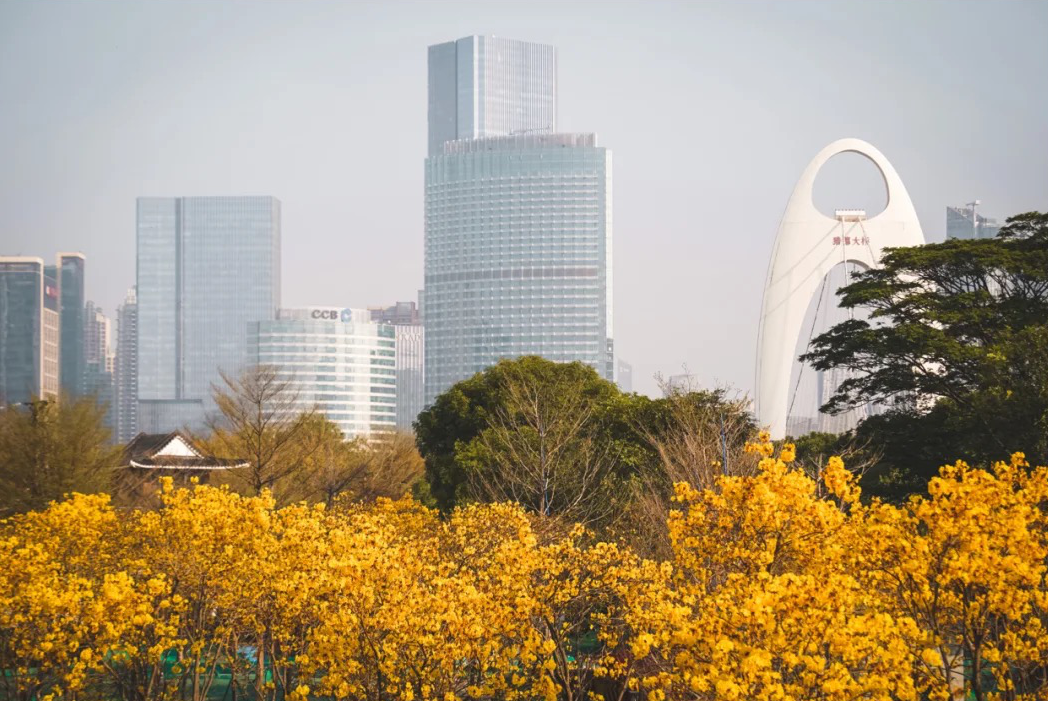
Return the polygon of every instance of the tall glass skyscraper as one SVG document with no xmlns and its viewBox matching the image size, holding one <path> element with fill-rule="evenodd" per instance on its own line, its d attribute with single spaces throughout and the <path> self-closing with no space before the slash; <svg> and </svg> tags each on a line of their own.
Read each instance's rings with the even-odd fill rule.
<svg viewBox="0 0 1049 702">
<path fill-rule="evenodd" d="M 596 144 L 595 135 L 531 135 L 446 142 L 443 154 L 427 159 L 425 183 L 425 280 L 424 305 L 427 404 L 447 388 L 503 359 L 535 354 L 559 362 L 583 361 L 612 380 L 612 282 L 611 153 Z"/>
<path fill-rule="evenodd" d="M 594 134 L 556 134 L 556 57 L 553 47 L 505 39 L 470 37 L 429 48 L 429 154 L 425 168 L 425 288 L 423 294 L 426 404 L 453 384 L 503 359 L 535 354 L 559 362 L 582 361 L 609 380 L 613 379 L 611 152 L 598 145 Z"/>
<path fill-rule="evenodd" d="M 429 79 L 428 90 L 429 155 L 440 155 L 444 142 L 513 134 L 556 131 L 556 50 L 550 45 L 493 37 L 471 36 L 429 47 L 428 60 Z"/>
<path fill-rule="evenodd" d="M 252 364 L 275 366 L 280 378 L 288 382 L 299 411 L 318 410 L 341 429 L 345 437 L 367 436 L 396 429 L 397 412 L 397 381 L 395 363 L 395 328 L 391 325 L 372 322 L 369 310 L 312 307 L 296 309 L 280 309 L 277 320 L 263 321 L 249 325 L 248 338 L 249 357 Z"/>
<path fill-rule="evenodd" d="M 56 266 L 46 266 L 40 257 L 0 257 L 0 406 L 29 402 L 36 398 L 55 398 L 59 389 L 59 290 Z"/>
<path fill-rule="evenodd" d="M 274 197 L 234 197 L 139 198 L 137 202 L 138 394 L 138 430 L 153 433 L 168 431 L 187 425 L 199 428 L 211 408 L 212 383 L 221 383 L 219 370 L 235 375 L 243 369 L 247 360 L 246 341 L 249 323 L 273 319 L 280 301 L 280 202 Z"/>
<path fill-rule="evenodd" d="M 59 253 L 57 257 L 60 301 L 60 372 L 59 377 L 61 389 L 72 396 L 82 396 L 89 391 L 84 350 L 85 346 L 85 256 L 81 253 Z"/>
</svg>

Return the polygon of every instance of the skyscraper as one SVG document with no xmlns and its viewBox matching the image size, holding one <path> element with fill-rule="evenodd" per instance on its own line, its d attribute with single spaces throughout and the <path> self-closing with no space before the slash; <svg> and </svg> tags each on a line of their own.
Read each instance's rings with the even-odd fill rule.
<svg viewBox="0 0 1049 702">
<path fill-rule="evenodd" d="M 85 256 L 81 253 L 57 253 L 57 272 L 59 283 L 60 305 L 59 316 L 60 338 L 60 368 L 59 379 L 61 389 L 72 396 L 81 396 L 87 391 L 86 382 L 84 350 L 85 272 Z"/>
<path fill-rule="evenodd" d="M 464 140 L 445 144 L 444 154 L 427 159 L 425 283 L 423 312 L 426 334 L 426 398 L 429 403 L 445 389 L 502 359 L 534 354 L 559 362 L 581 361 L 594 367 L 602 377 L 612 380 L 611 155 L 590 135 L 554 134 Z"/>
<path fill-rule="evenodd" d="M 394 305 L 386 308 L 369 308 L 372 321 L 394 326 L 396 345 L 395 364 L 397 385 L 397 428 L 404 431 L 411 431 L 415 420 L 424 408 L 425 393 L 424 382 L 424 345 L 423 330 L 418 309 L 414 302 L 398 302 Z"/>
<path fill-rule="evenodd" d="M 298 411 L 318 410 L 341 429 L 345 437 L 366 436 L 395 429 L 397 407 L 394 326 L 372 322 L 369 311 L 346 308 L 312 308 L 280 309 L 277 319 L 248 324 L 248 353 L 251 364 L 275 366 L 279 378 L 287 382 L 295 398 L 295 406 Z"/>
<path fill-rule="evenodd" d="M 552 48 L 500 39 L 515 51 L 478 50 L 469 60 L 459 58 L 462 41 L 475 48 L 488 46 L 484 37 L 455 42 L 457 63 L 472 66 L 473 79 L 458 73 L 457 139 L 434 144 L 451 133 L 440 105 L 449 88 L 439 82 L 448 76 L 448 44 L 430 48 L 430 153 L 425 166 L 425 286 L 423 298 L 426 403 L 453 384 L 504 359 L 534 354 L 559 362 L 580 361 L 593 366 L 603 378 L 613 379 L 611 153 L 598 145 L 594 134 L 553 134 L 556 81 Z M 483 127 L 462 128 L 465 113 L 476 114 Z M 489 106 L 496 106 L 514 119 L 489 119 Z"/>
<path fill-rule="evenodd" d="M 429 155 L 441 154 L 442 145 L 448 141 L 531 132 L 556 132 L 557 95 L 556 72 L 556 52 L 553 46 L 496 37 L 472 36 L 428 47 L 428 99 Z"/>
<path fill-rule="evenodd" d="M 59 389 L 59 290 L 55 266 L 45 266 L 41 258 L 16 256 L 12 257 L 0 257 L 0 406 L 29 402 L 36 398 L 55 398 Z"/>
<path fill-rule="evenodd" d="M 133 285 L 128 291 L 124 302 L 118 309 L 117 351 L 115 365 L 115 376 L 116 438 L 121 443 L 127 443 L 138 433 L 137 422 L 137 379 L 137 304 L 136 289 Z"/>
<path fill-rule="evenodd" d="M 84 341 L 83 352 L 86 367 L 95 366 L 103 371 L 112 369 L 113 360 L 111 350 L 111 320 L 103 312 L 101 308 L 95 305 L 92 301 L 88 301 L 85 306 L 84 315 Z"/>
<path fill-rule="evenodd" d="M 82 352 L 84 360 L 84 394 L 95 398 L 98 403 L 106 408 L 105 423 L 113 432 L 115 438 L 117 428 L 116 421 L 117 414 L 114 399 L 114 372 L 115 358 L 111 345 L 111 320 L 93 302 L 87 301 L 84 312 L 84 328 L 83 332 L 84 346 Z"/>
<path fill-rule="evenodd" d="M 280 301 L 280 203 L 275 197 L 231 197 L 139 198 L 137 202 L 138 430 L 157 434 L 187 425 L 200 427 L 211 408 L 212 383 L 221 383 L 219 371 L 235 375 L 245 367 L 248 323 L 273 319 Z"/>
</svg>

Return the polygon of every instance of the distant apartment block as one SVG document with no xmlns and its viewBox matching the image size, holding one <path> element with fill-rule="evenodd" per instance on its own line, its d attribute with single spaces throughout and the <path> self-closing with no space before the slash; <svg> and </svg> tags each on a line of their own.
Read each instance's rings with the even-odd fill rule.
<svg viewBox="0 0 1049 702">
<path fill-rule="evenodd" d="M 137 393 L 138 378 L 137 365 L 137 302 L 136 289 L 133 285 L 128 291 L 124 301 L 117 311 L 117 346 L 115 364 L 115 393 L 114 402 L 116 409 L 116 438 L 121 443 L 127 443 L 138 434 L 137 411 L 138 400 Z"/>
<path fill-rule="evenodd" d="M 699 389 L 695 379 L 691 374 L 685 373 L 672 375 L 666 378 L 663 384 L 662 390 L 665 397 L 680 394 L 686 394 L 697 391 Z"/>
<path fill-rule="evenodd" d="M 117 412 L 114 389 L 115 354 L 112 349 L 112 322 L 93 302 L 87 301 L 84 312 L 83 348 L 84 368 L 84 394 L 95 398 L 98 403 L 106 409 L 105 422 L 116 438 L 117 426 Z"/>
</svg>

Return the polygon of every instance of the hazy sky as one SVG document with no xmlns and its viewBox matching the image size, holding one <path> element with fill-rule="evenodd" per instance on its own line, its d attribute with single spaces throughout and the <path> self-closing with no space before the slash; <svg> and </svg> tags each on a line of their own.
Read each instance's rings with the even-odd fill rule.
<svg viewBox="0 0 1049 702">
<path fill-rule="evenodd" d="M 560 131 L 593 131 L 614 153 L 614 323 L 617 354 L 634 365 L 634 389 L 654 393 L 653 373 L 678 374 L 684 363 L 702 385 L 725 382 L 751 392 L 761 288 L 778 222 L 798 175 L 820 148 L 841 136 L 865 138 L 885 153 L 904 179 L 930 241 L 944 238 L 944 206 L 981 198 L 981 213 L 998 218 L 1047 206 L 1047 11 L 1046 2 L 531 2 L 37 2 L 0 0 L 0 253 L 52 257 L 57 250 L 81 250 L 87 255 L 88 295 L 112 314 L 135 278 L 135 197 L 143 196 L 274 194 L 283 204 L 283 303 L 363 307 L 414 298 L 422 283 L 427 45 L 475 33 L 552 43 L 558 48 Z M 830 162 L 817 185 L 817 205 L 872 207 L 884 199 L 871 164 L 845 154 Z"/>
</svg>

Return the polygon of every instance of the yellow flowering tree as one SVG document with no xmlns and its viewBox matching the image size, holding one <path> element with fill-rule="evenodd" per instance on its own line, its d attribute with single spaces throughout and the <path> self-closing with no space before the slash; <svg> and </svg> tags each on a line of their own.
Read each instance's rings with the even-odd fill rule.
<svg viewBox="0 0 1049 702">
<path fill-rule="evenodd" d="M 76 495 L 41 512 L 31 512 L 3 521 L 0 542 L 0 669 L 4 696 L 9 699 L 45 699 L 79 693 L 93 683 L 97 684 L 108 658 L 121 648 L 145 602 L 125 570 L 121 570 L 120 524 L 105 495 L 88 496 Z"/>
<path fill-rule="evenodd" d="M 721 476 L 713 489 L 698 491 L 684 483 L 676 484 L 676 499 L 682 507 L 670 513 L 669 526 L 673 550 L 675 596 L 682 606 L 674 609 L 675 617 L 651 623 L 649 638 L 638 645 L 635 655 L 651 657 L 649 670 L 633 682 L 654 697 L 740 699 L 914 697 L 907 652 L 897 632 L 911 630 L 914 622 L 877 609 L 871 595 L 844 566 L 843 554 L 853 547 L 850 517 L 840 508 L 855 503 L 859 494 L 852 478 L 839 461 L 831 461 L 821 478 L 837 500 L 817 499 L 815 481 L 791 466 L 795 450 L 788 444 L 777 457 L 766 437 L 750 449 L 762 455 L 757 476 Z"/>
<path fill-rule="evenodd" d="M 166 480 L 157 512 L 117 512 L 104 495 L 79 496 L 0 522 L 0 691 L 7 698 L 201 699 L 232 696 L 260 699 L 620 699 L 630 696 L 687 699 L 1045 698 L 1046 694 L 1046 469 L 1028 467 L 1021 454 L 986 471 L 959 464 L 943 468 L 928 492 L 904 505 L 862 504 L 854 476 L 833 456 L 816 477 L 794 466 L 794 446 L 775 448 L 765 437 L 750 448 L 760 460 L 756 473 L 721 477 L 704 489 L 678 482 L 668 524 L 672 557 L 661 561 L 643 559 L 622 544 L 603 542 L 583 527 L 532 514 L 514 504 L 465 504 L 444 517 L 409 498 L 333 505 L 294 504 L 278 509 L 267 490 L 251 498 L 206 485 L 176 489 Z"/>
<path fill-rule="evenodd" d="M 971 468 L 962 462 L 944 468 L 929 483 L 928 496 L 915 496 L 902 508 L 876 503 L 864 511 L 858 548 L 852 558 L 866 586 L 877 590 L 888 608 L 906 614 L 918 623 L 920 635 L 907 641 L 915 657 L 915 677 L 924 693 L 945 699 L 963 693 L 982 700 L 992 696 L 1046 698 L 1046 513 L 1047 475 L 1044 466 L 1031 471 L 1022 454 L 1014 454 L 1009 463 L 996 463 L 990 471 Z"/>
</svg>

